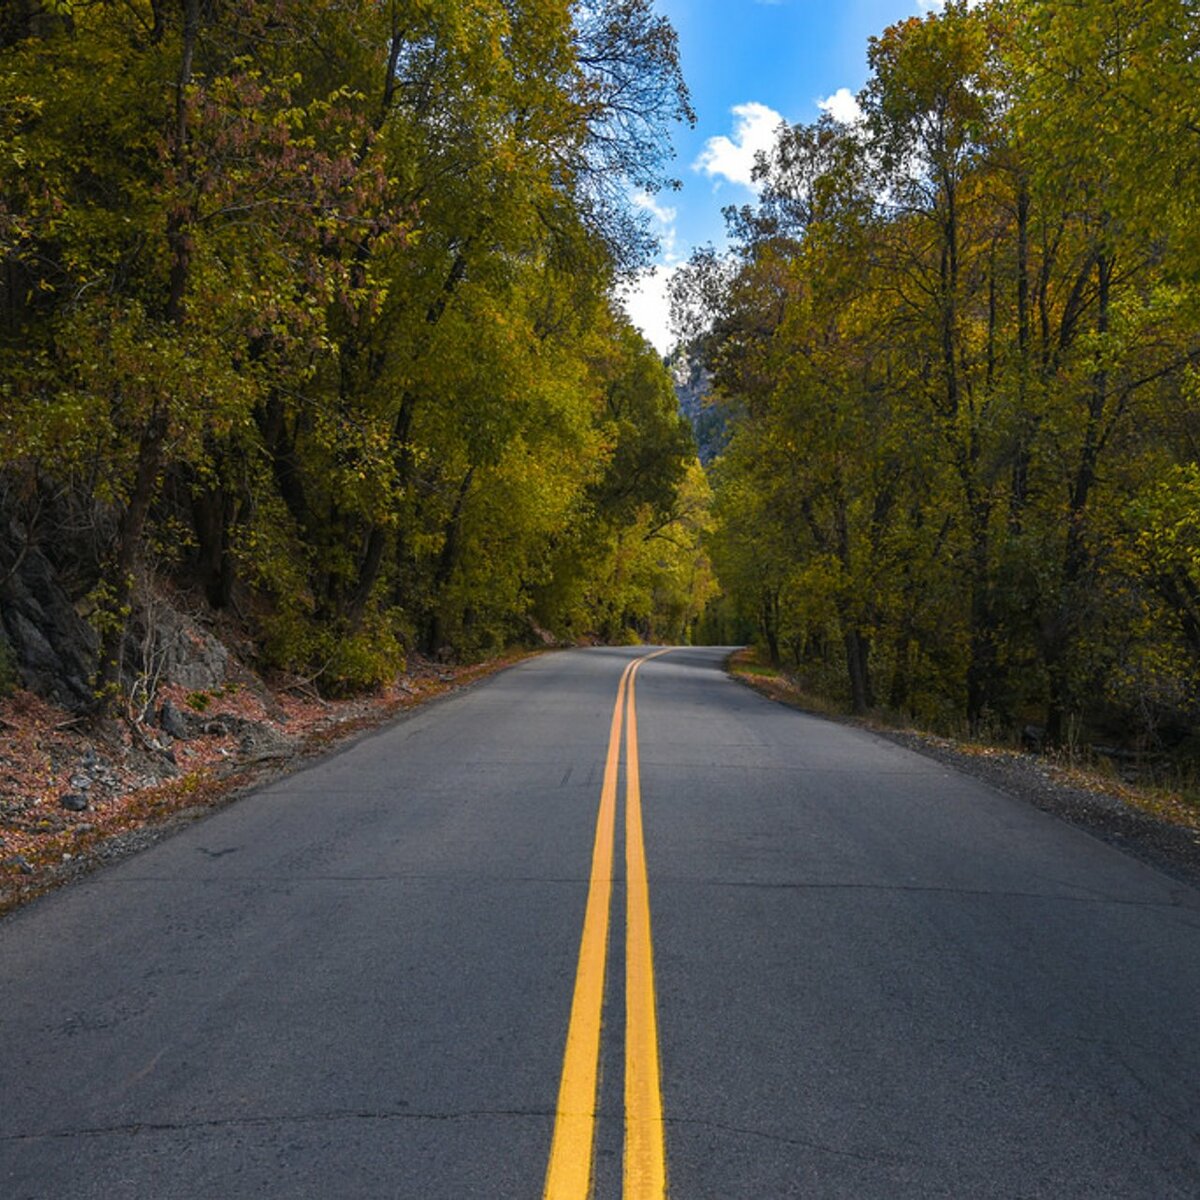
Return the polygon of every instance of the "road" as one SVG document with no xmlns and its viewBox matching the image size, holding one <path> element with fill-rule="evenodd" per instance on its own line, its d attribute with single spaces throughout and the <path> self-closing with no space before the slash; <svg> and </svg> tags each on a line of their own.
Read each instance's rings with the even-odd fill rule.
<svg viewBox="0 0 1200 1200">
<path fill-rule="evenodd" d="M 629 667 L 646 649 L 599 649 L 544 655 L 423 710 L 0 923 L 0 1195 L 6 1200 L 96 1198 L 373 1197 L 424 1200 L 594 1195 L 601 1200 L 956 1197 L 1198 1197 L 1200 1185 L 1200 893 L 1049 816 L 871 734 L 786 710 L 725 677 L 719 650 L 679 648 Z"/>
</svg>

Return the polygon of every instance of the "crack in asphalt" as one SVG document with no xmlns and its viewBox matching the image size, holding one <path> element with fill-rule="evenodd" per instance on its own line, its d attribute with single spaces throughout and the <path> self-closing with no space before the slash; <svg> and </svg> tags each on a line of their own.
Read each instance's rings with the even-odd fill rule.
<svg viewBox="0 0 1200 1200">
<path fill-rule="evenodd" d="M 549 1109 L 487 1109 L 435 1112 L 412 1112 L 397 1110 L 342 1109 L 316 1113 L 167 1122 L 141 1121 L 105 1126 L 96 1126 L 6 1134 L 0 1134 L 0 1144 L 80 1138 L 115 1137 L 162 1133 L 181 1133 L 231 1129 L 268 1128 L 292 1125 L 310 1125 L 351 1121 L 400 1122 L 448 1122 L 469 1120 L 518 1119 L 551 1120 L 555 1114 Z M 864 1162 L 890 1164 L 911 1164 L 921 1160 L 894 1154 L 864 1152 L 830 1146 L 817 1141 L 695 1117 L 666 1117 L 666 1126 L 704 1128 L 796 1147 Z"/>
<path fill-rule="evenodd" d="M 667 1117 L 664 1122 L 668 1126 L 687 1126 L 703 1128 L 761 1139 L 780 1144 L 794 1146 L 865 1162 L 896 1165 L 902 1164 L 909 1165 L 923 1161 L 916 1158 L 883 1152 L 870 1153 L 834 1147 L 809 1139 L 801 1138 L 694 1117 Z"/>
<path fill-rule="evenodd" d="M 1187 1122 L 1187 1118 L 1173 1105 L 1160 1100 L 1154 1107 L 1153 1111 L 1169 1125 L 1200 1147 L 1200 1130 Z M 1152 1099 L 1157 1095 L 1156 1090 L 1128 1060 L 1120 1048 L 1110 1043 L 1106 1047 L 1114 1060 L 1145 1094 Z"/>
<path fill-rule="evenodd" d="M 551 1110 L 534 1109 L 492 1110 L 487 1109 L 435 1112 L 414 1112 L 399 1110 L 342 1109 L 316 1113 L 273 1116 L 213 1118 L 203 1120 L 172 1122 L 138 1121 L 108 1126 L 96 1126 L 32 1132 L 0 1134 L 0 1144 L 55 1139 L 67 1139 L 81 1137 L 134 1136 L 145 1133 L 164 1133 L 313 1124 L 344 1121 L 382 1121 L 445 1122 L 480 1119 L 551 1119 L 556 1114 Z"/>
<path fill-rule="evenodd" d="M 655 881 L 658 890 L 672 885 L 785 892 L 861 892 L 1040 901 L 1068 904 L 1171 911 L 1181 915 L 1200 911 L 1191 894 L 1180 892 L 1161 900 L 1144 900 L 1105 896 L 1085 896 L 1035 892 L 894 884 L 704 879 L 680 876 L 658 876 Z M 409 874 L 350 875 L 321 874 L 292 876 L 242 875 L 185 877 L 138 875 L 104 881 L 123 885 L 154 884 L 276 888 L 292 887 L 306 884 L 441 883 L 487 885 L 526 885 L 585 886 L 589 880 L 581 876 L 533 876 Z M 611 883 L 623 884 L 623 876 L 614 876 Z"/>
</svg>

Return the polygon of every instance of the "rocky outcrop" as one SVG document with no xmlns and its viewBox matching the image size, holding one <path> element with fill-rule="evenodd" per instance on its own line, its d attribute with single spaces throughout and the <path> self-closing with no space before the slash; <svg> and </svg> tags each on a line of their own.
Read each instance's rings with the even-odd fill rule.
<svg viewBox="0 0 1200 1200">
<path fill-rule="evenodd" d="M 680 413 L 687 419 L 693 430 L 701 463 L 706 466 L 721 453 L 728 438 L 724 413 L 711 402 L 711 380 L 703 364 L 681 347 L 669 363 Z"/>
<path fill-rule="evenodd" d="M 76 711 L 89 705 L 93 699 L 92 679 L 95 673 L 98 639 L 94 630 L 81 615 L 63 582 L 64 574 L 41 545 L 29 544 L 24 531 L 15 521 L 0 533 L 0 648 L 15 669 L 21 683 L 39 695 Z"/>
<path fill-rule="evenodd" d="M 142 597 L 142 602 L 132 618 L 126 644 L 126 674 L 132 676 L 147 672 L 163 682 L 176 683 L 190 690 L 202 691 L 219 689 L 228 680 L 232 657 L 227 647 L 192 618 L 160 599 Z"/>
<path fill-rule="evenodd" d="M 87 594 L 94 582 L 78 566 L 94 557 L 65 543 L 50 545 L 29 538 L 18 521 L 0 529 L 0 665 L 21 687 L 77 713 L 94 705 L 99 636 L 84 616 Z M 136 693 L 135 683 L 142 680 L 141 695 L 152 695 L 158 685 L 169 682 L 194 691 L 217 690 L 231 680 L 249 677 L 225 644 L 150 584 L 135 590 L 134 609 L 125 636 L 122 667 L 126 689 Z"/>
</svg>

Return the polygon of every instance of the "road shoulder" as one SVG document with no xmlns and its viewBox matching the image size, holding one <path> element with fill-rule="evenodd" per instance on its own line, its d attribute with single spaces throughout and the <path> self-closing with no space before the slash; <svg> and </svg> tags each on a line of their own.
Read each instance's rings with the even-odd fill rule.
<svg viewBox="0 0 1200 1200">
<path fill-rule="evenodd" d="M 826 720 L 851 725 L 938 762 L 1044 811 L 1134 856 L 1179 881 L 1200 889 L 1200 818 L 1186 805 L 1156 796 L 1139 795 L 1134 789 L 1071 765 L 1057 763 L 1044 756 L 1002 748 L 960 742 L 910 729 L 894 729 L 873 720 L 856 718 L 827 709 L 816 710 L 783 676 L 741 671 L 731 657 L 725 668 L 734 679 L 772 700 Z"/>
</svg>

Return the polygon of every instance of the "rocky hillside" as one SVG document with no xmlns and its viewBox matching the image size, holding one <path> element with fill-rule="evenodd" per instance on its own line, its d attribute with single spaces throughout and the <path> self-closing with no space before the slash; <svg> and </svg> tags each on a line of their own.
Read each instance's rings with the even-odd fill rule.
<svg viewBox="0 0 1200 1200">
<path fill-rule="evenodd" d="M 672 358 L 669 364 L 680 411 L 693 429 L 701 463 L 707 466 L 722 452 L 727 439 L 725 414 L 711 402 L 710 389 L 711 381 L 708 373 L 700 361 L 681 348 Z"/>
</svg>

